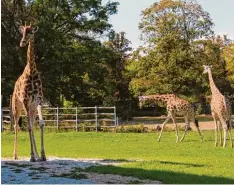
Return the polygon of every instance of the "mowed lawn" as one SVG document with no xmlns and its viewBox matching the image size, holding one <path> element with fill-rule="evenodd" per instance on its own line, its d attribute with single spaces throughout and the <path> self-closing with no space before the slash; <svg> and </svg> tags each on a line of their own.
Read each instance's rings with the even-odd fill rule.
<svg viewBox="0 0 234 185">
<path fill-rule="evenodd" d="M 229 139 L 226 148 L 218 147 L 214 147 L 214 131 L 203 131 L 204 141 L 201 142 L 197 133 L 189 131 L 183 143 L 175 143 L 175 132 L 163 132 L 162 142 L 157 142 L 158 133 L 135 133 L 87 132 L 45 132 L 45 147 L 47 156 L 52 156 L 74 158 L 95 158 L 119 160 L 123 161 L 128 160 L 133 160 L 133 162 L 123 164 L 119 166 L 114 166 L 92 167 L 86 170 L 95 171 L 102 173 L 118 174 L 137 177 L 143 179 L 145 178 L 150 179 L 159 180 L 165 183 L 194 183 L 192 184 L 205 183 L 213 184 L 220 183 L 230 183 L 234 184 L 234 149 L 231 149 Z M 14 134 L 2 132 L 2 157 L 12 157 Z M 30 156 L 29 140 L 29 136 L 27 132 L 19 132 L 19 157 Z M 40 150 L 39 132 L 34 133 Z"/>
</svg>

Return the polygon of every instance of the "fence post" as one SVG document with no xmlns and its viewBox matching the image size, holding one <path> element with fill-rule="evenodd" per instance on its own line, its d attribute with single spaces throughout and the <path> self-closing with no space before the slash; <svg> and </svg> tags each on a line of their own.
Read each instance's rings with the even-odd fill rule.
<svg viewBox="0 0 234 185">
<path fill-rule="evenodd" d="M 95 106 L 95 119 L 96 129 L 96 133 L 98 130 L 98 119 L 97 110 L 97 106 Z"/>
<path fill-rule="evenodd" d="M 10 131 L 14 130 L 13 129 L 13 123 L 14 125 L 13 121 L 14 122 L 13 118 L 12 105 L 12 95 L 10 95 Z"/>
<path fill-rule="evenodd" d="M 78 114 L 77 108 L 76 106 L 76 133 L 78 130 L 78 117 L 77 112 Z"/>
<path fill-rule="evenodd" d="M 3 122 L 3 115 L 2 102 L 2 94 L 1 97 L 1 132 L 3 132 L 3 125 L 4 127 Z"/>
<path fill-rule="evenodd" d="M 57 108 L 56 114 L 57 112 L 57 120 L 56 118 L 57 122 L 57 131 L 59 128 L 59 110 L 57 106 L 56 110 Z"/>
<path fill-rule="evenodd" d="M 116 115 L 116 106 L 114 106 L 114 116 L 115 128 L 117 124 Z"/>
</svg>

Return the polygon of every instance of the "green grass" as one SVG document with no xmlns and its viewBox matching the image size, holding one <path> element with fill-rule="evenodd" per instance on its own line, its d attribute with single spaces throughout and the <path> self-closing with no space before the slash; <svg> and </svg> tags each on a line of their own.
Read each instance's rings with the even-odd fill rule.
<svg viewBox="0 0 234 185">
<path fill-rule="evenodd" d="M 214 147 L 214 131 L 203 131 L 205 142 L 200 142 L 197 132 L 189 132 L 183 143 L 175 143 L 175 132 L 164 132 L 162 140 L 159 144 L 157 140 L 158 133 L 119 133 L 71 132 L 57 133 L 53 132 L 45 133 L 45 147 L 47 156 L 51 156 L 77 158 L 95 158 L 110 159 L 120 161 L 130 160 L 135 160 L 134 162 L 124 163 L 119 166 L 112 166 L 92 167 L 85 170 L 103 173 L 109 173 L 134 176 L 143 179 L 161 180 L 165 183 L 207 183 L 211 184 L 224 183 L 230 183 L 234 184 L 234 149 L 230 149 L 230 143 L 228 140 L 226 148 L 218 147 Z M 12 157 L 14 134 L 4 132 L 2 135 L 2 157 Z M 30 156 L 29 137 L 27 132 L 19 132 L 19 156 Z M 39 132 L 35 132 L 35 136 L 39 148 Z"/>
</svg>

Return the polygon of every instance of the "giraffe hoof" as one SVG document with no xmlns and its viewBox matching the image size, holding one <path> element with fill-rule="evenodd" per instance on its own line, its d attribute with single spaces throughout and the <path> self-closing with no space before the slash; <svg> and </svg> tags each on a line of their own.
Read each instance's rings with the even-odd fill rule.
<svg viewBox="0 0 234 185">
<path fill-rule="evenodd" d="M 18 160 L 18 158 L 19 157 L 15 156 L 14 155 L 13 160 Z"/>
<path fill-rule="evenodd" d="M 40 161 L 46 161 L 46 157 L 44 156 L 43 155 L 40 159 L 42 160 Z"/>
<path fill-rule="evenodd" d="M 35 157 L 31 157 L 30 162 L 36 162 L 36 161 Z"/>
</svg>

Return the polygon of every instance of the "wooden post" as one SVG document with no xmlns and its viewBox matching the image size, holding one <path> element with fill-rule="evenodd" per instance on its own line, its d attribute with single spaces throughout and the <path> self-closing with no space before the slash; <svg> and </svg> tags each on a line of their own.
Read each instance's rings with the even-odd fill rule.
<svg viewBox="0 0 234 185">
<path fill-rule="evenodd" d="M 77 112 L 78 114 L 77 108 L 76 106 L 76 133 L 78 130 L 78 117 Z"/>
<path fill-rule="evenodd" d="M 114 106 L 114 116 L 115 128 L 117 126 L 116 113 L 116 106 Z"/>
<path fill-rule="evenodd" d="M 97 106 L 95 106 L 95 119 L 96 129 L 96 133 L 98 130 L 98 119 L 97 110 Z"/>
<path fill-rule="evenodd" d="M 57 131 L 59 128 L 59 110 L 57 106 L 56 110 L 57 108 L 56 114 L 57 112 L 57 120 L 56 118 L 57 122 Z"/>
<path fill-rule="evenodd" d="M 2 102 L 2 94 L 1 97 L 1 132 L 3 132 L 3 125 L 4 127 L 3 122 L 3 115 Z"/>
<path fill-rule="evenodd" d="M 13 126 L 14 122 L 13 118 L 12 105 L 12 95 L 10 95 L 10 131 L 13 131 Z"/>
</svg>

